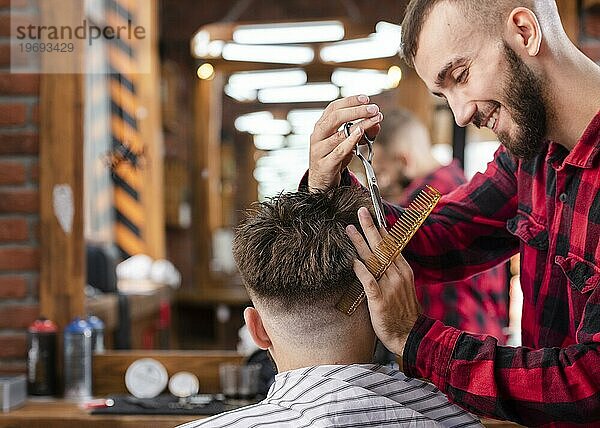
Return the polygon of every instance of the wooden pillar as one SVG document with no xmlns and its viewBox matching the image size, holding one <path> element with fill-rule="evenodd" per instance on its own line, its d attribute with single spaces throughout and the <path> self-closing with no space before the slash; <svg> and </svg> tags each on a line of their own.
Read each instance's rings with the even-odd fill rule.
<svg viewBox="0 0 600 428">
<path fill-rule="evenodd" d="M 151 43 L 140 43 L 138 54 L 144 61 L 148 61 L 150 72 L 139 74 L 139 84 L 138 99 L 139 105 L 138 124 L 141 137 L 145 144 L 144 166 L 142 170 L 143 183 L 142 196 L 142 202 L 145 219 L 143 234 L 147 254 L 154 259 L 164 258 L 166 254 L 165 245 L 164 182 L 163 137 L 160 98 L 160 67 L 158 55 L 158 0 L 147 0 L 142 2 L 137 2 L 137 13 L 145 15 L 139 17 L 140 22 L 147 23 L 151 30 L 148 34 L 151 39 Z"/>
<path fill-rule="evenodd" d="M 432 129 L 434 103 L 432 97 L 424 83 L 417 74 L 413 68 L 403 67 L 403 76 L 396 91 L 398 102 L 398 106 L 408 109 L 424 124 L 431 133 Z"/>
<path fill-rule="evenodd" d="M 85 258 L 83 232 L 83 88 L 83 74 L 42 74 L 40 92 L 40 237 L 41 244 L 40 289 L 40 312 L 63 328 L 74 315 L 84 315 L 84 294 Z M 53 14 L 81 16 L 83 4 L 80 0 L 63 1 L 56 5 L 40 2 L 42 21 Z M 54 57 L 56 61 L 72 61 L 73 70 L 80 69 L 76 62 L 81 61 L 81 56 Z M 53 61 L 52 57 L 44 57 L 47 61 Z M 42 67 L 51 66 L 43 63 Z"/>
<path fill-rule="evenodd" d="M 217 71 L 212 80 L 206 80 L 198 79 L 196 86 L 195 101 L 195 133 L 193 155 L 193 167 L 192 184 L 194 197 L 193 214 L 194 241 L 195 251 L 195 268 L 194 277 L 198 288 L 209 288 L 210 276 L 209 264 L 212 254 L 212 234 L 216 228 L 220 227 L 222 222 L 222 206 L 220 198 L 221 171 L 220 146 L 220 139 L 222 114 L 223 74 Z"/>
</svg>

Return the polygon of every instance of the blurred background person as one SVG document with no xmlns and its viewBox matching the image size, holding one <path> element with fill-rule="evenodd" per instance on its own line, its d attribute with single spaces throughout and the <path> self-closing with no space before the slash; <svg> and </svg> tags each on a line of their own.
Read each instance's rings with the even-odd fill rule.
<svg viewBox="0 0 600 428">
<path fill-rule="evenodd" d="M 385 121 L 377 138 L 373 163 L 382 195 L 385 199 L 403 206 L 408 206 L 426 184 L 435 188 L 443 194 L 449 193 L 467 181 L 459 162 L 455 160 L 444 166 L 434 157 L 429 133 L 425 126 L 409 111 L 402 109 L 385 112 Z M 506 338 L 503 330 L 508 326 L 508 282 L 506 265 L 501 265 L 463 281 L 443 283 L 416 284 L 417 295 L 423 309 L 423 313 L 446 324 L 469 332 L 493 335 L 503 343 Z"/>
</svg>

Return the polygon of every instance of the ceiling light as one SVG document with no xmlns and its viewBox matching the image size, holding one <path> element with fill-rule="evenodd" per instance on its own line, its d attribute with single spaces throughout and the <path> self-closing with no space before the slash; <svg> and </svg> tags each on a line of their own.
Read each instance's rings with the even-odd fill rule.
<svg viewBox="0 0 600 428">
<path fill-rule="evenodd" d="M 368 69 L 360 69 L 338 68 L 333 71 L 331 77 L 331 81 L 336 85 L 341 87 L 345 86 L 366 85 L 374 87 L 378 86 L 381 88 L 389 88 L 388 73 L 383 71 Z"/>
<path fill-rule="evenodd" d="M 244 25 L 236 27 L 233 33 L 233 40 L 238 43 L 247 44 L 273 44 L 304 43 L 334 41 L 343 39 L 345 33 L 343 24 L 339 21 L 321 21 L 315 22 L 279 23 L 270 24 Z"/>
<path fill-rule="evenodd" d="M 295 134 L 311 134 L 317 121 L 323 114 L 323 109 L 293 109 L 295 110 L 290 110 L 287 116 L 287 120 L 289 121 Z"/>
<path fill-rule="evenodd" d="M 340 90 L 341 96 L 344 97 L 363 94 L 369 96 L 373 96 L 379 94 L 385 89 L 378 85 L 360 84 L 355 84 L 357 85 L 343 86 Z"/>
<path fill-rule="evenodd" d="M 311 83 L 306 85 L 290 87 L 270 88 L 262 89 L 258 91 L 258 98 L 261 103 L 282 103 L 305 102 L 318 102 L 331 101 L 335 99 L 339 96 L 339 91 L 338 87 L 330 83 Z"/>
<path fill-rule="evenodd" d="M 213 40 L 208 43 L 207 49 L 207 53 L 209 57 L 220 57 L 222 53 L 222 51 L 225 45 L 225 42 L 221 40 Z"/>
<path fill-rule="evenodd" d="M 290 148 L 305 148 L 310 146 L 310 134 L 291 134 L 286 137 L 286 146 Z"/>
<path fill-rule="evenodd" d="M 255 101 L 257 97 L 257 90 L 228 84 L 224 88 L 225 94 L 234 99 L 241 102 L 246 102 Z"/>
<path fill-rule="evenodd" d="M 290 133 L 291 127 L 287 120 L 277 119 L 273 119 L 271 112 L 257 112 L 238 117 L 234 122 L 235 128 L 241 132 L 247 132 L 256 135 L 262 134 L 273 135 L 285 135 Z"/>
<path fill-rule="evenodd" d="M 282 46 L 260 45 L 244 45 L 233 43 L 227 43 L 223 48 L 222 55 L 224 59 L 234 61 L 246 61 L 251 62 L 274 63 L 301 64 L 310 63 L 314 58 L 314 52 L 312 48 L 304 46 Z"/>
<path fill-rule="evenodd" d="M 200 66 L 199 66 L 197 70 L 197 74 L 200 79 L 207 80 L 211 80 L 214 78 L 215 72 L 214 68 L 211 64 L 207 63 L 205 63 Z"/>
<path fill-rule="evenodd" d="M 273 120 L 273 116 L 271 112 L 265 111 L 260 111 L 246 114 L 239 117 L 235 119 L 234 125 L 237 130 L 241 132 L 248 132 L 256 121 L 261 122 Z"/>
<path fill-rule="evenodd" d="M 197 32 L 194 36 L 192 40 L 192 51 L 196 57 L 204 57 L 208 55 L 208 47 L 210 40 L 210 34 L 206 31 L 202 30 Z"/>
<path fill-rule="evenodd" d="M 376 33 L 384 33 L 387 35 L 396 35 L 398 42 L 401 35 L 402 27 L 399 25 L 391 23 L 385 21 L 381 21 L 376 24 L 375 29 Z"/>
<path fill-rule="evenodd" d="M 285 144 L 286 138 L 282 135 L 273 135 L 261 134 L 259 135 L 254 135 L 253 140 L 255 147 L 260 150 L 273 150 L 282 148 Z"/>
<path fill-rule="evenodd" d="M 402 78 L 402 71 L 400 67 L 395 65 L 389 68 L 387 73 L 388 77 L 388 81 L 390 85 L 390 88 L 394 88 L 398 86 Z"/>
<path fill-rule="evenodd" d="M 235 73 L 230 76 L 228 81 L 230 85 L 242 87 L 250 89 L 259 89 L 267 87 L 289 86 L 302 85 L 307 82 L 307 75 L 305 71 L 298 68 L 288 69 L 244 72 Z"/>
<path fill-rule="evenodd" d="M 370 35 L 366 38 L 357 39 L 333 43 L 329 45 L 322 47 L 320 51 L 320 58 L 325 62 L 332 62 L 336 63 L 363 60 L 375 58 L 384 58 L 393 56 L 397 54 L 400 46 L 400 41 L 388 36 L 383 33 L 376 33 Z"/>
</svg>

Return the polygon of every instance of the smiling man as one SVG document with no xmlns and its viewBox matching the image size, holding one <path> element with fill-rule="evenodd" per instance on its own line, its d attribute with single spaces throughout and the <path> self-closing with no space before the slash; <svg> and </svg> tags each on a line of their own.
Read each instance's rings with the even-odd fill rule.
<svg viewBox="0 0 600 428">
<path fill-rule="evenodd" d="M 458 124 L 491 127 L 503 144 L 485 172 L 446 196 L 403 253 L 414 271 L 414 279 L 408 272 L 393 286 L 380 287 L 360 263 L 356 270 L 365 287 L 374 329 L 387 348 L 402 355 L 406 374 L 431 379 L 451 399 L 478 414 L 507 419 L 527 425 L 574 422 L 598 425 L 600 414 L 600 68 L 573 45 L 563 30 L 554 0 L 412 0 L 403 23 L 403 55 L 433 93 L 446 99 Z M 499 347 L 495 338 L 468 334 L 416 313 L 403 303 L 414 298 L 414 282 L 461 280 L 501 262 L 519 251 L 521 258 L 521 281 L 524 297 L 522 324 L 523 347 Z M 365 96 L 337 100 L 327 107 L 312 136 L 308 188 L 321 189 L 354 181 L 344 168 L 351 158 L 353 146 L 364 132 L 376 135 L 382 116 L 372 108 Z M 348 138 L 336 131 L 343 122 L 365 119 L 360 130 Z M 371 250 L 355 232 L 349 232 L 364 259 Z M 388 224 L 393 224 L 401 210 L 387 205 Z M 367 228 L 373 228 L 367 214 L 362 213 Z"/>
</svg>

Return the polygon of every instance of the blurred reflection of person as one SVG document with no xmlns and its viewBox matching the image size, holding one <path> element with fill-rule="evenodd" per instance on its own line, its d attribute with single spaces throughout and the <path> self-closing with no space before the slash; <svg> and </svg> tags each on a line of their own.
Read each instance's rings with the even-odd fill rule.
<svg viewBox="0 0 600 428">
<path fill-rule="evenodd" d="M 429 133 L 423 123 L 407 110 L 386 111 L 385 120 L 376 141 L 373 163 L 383 197 L 390 202 L 394 202 L 401 206 L 408 206 L 426 184 L 435 188 L 443 194 L 448 193 L 467 181 L 457 160 L 453 160 L 449 165 L 444 166 L 433 156 Z M 462 281 L 428 284 L 416 283 L 417 296 L 421 304 L 423 313 L 446 324 L 469 332 L 493 335 L 502 342 L 505 340 L 503 330 L 508 324 L 508 278 L 506 266 L 501 265 Z"/>
</svg>

